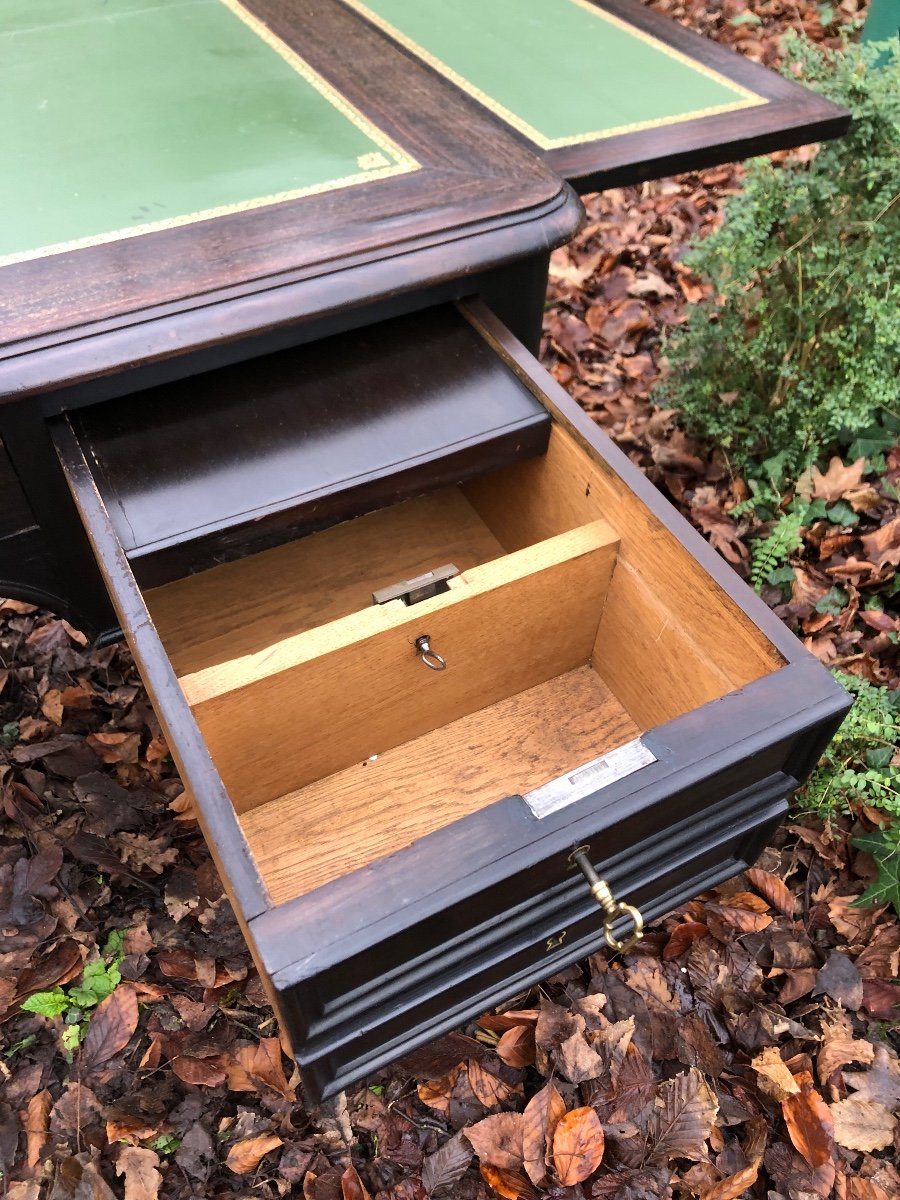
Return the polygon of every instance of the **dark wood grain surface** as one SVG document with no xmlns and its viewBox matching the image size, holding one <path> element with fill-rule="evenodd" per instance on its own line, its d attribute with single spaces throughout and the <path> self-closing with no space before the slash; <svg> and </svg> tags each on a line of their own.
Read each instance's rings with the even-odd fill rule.
<svg viewBox="0 0 900 1200">
<path fill-rule="evenodd" d="M 544 408 L 452 307 L 445 306 L 366 327 L 348 339 L 339 336 L 79 411 L 72 417 L 120 539 L 143 586 L 153 586 L 390 504 L 438 489 L 546 449 L 550 420 Z"/>
<path fill-rule="evenodd" d="M 729 113 L 696 118 L 682 122 L 549 151 L 544 159 L 582 194 L 715 165 L 842 135 L 850 125 L 850 113 L 810 90 L 685 27 L 634 0 L 590 0 L 603 9 L 765 98 L 766 104 Z"/>
<path fill-rule="evenodd" d="M 6 266 L 0 270 L 2 327 L 0 401 L 145 360 L 232 338 L 339 306 L 424 287 L 437 280 L 467 274 L 548 249 L 572 236 L 581 216 L 576 199 L 555 174 L 442 81 L 405 56 L 334 0 L 251 0 L 251 10 L 421 165 L 418 171 L 258 209 Z M 69 352 L 52 356 L 52 368 L 34 363 L 58 346 Z M 114 350 L 96 345 L 110 334 Z"/>
</svg>

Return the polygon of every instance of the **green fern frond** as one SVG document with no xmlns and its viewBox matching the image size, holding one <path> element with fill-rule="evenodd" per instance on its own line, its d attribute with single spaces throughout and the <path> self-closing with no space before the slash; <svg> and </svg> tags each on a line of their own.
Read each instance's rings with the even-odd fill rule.
<svg viewBox="0 0 900 1200">
<path fill-rule="evenodd" d="M 801 513 L 788 513 L 781 516 L 767 536 L 753 545 L 752 552 L 751 583 L 758 592 L 767 581 L 772 572 L 787 564 L 791 555 L 802 547 L 801 527 L 803 522 Z"/>
</svg>

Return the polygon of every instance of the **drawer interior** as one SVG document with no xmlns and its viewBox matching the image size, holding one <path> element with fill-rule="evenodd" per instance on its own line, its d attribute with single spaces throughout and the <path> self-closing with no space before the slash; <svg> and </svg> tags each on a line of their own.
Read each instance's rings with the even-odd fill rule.
<svg viewBox="0 0 900 1200">
<path fill-rule="evenodd" d="M 379 510 L 285 545 L 148 590 L 145 600 L 275 903 L 287 901 L 404 847 L 427 834 L 509 795 L 526 793 L 652 728 L 757 679 L 783 664 L 780 655 L 686 550 L 604 463 L 593 458 L 569 429 L 554 423 L 546 453 L 450 488 Z M 450 562 L 460 569 L 445 593 L 407 607 L 401 599 L 373 606 L 372 591 Z M 430 671 L 416 658 L 415 641 L 423 634 L 448 663 L 446 671 Z"/>
</svg>

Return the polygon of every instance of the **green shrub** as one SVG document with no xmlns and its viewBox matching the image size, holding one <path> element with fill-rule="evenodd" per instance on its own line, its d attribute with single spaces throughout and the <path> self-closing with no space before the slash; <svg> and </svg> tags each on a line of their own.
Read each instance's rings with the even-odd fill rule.
<svg viewBox="0 0 900 1200">
<path fill-rule="evenodd" d="M 854 696 L 854 704 L 823 756 L 816 770 L 798 796 L 798 805 L 823 816 L 848 812 L 852 803 L 861 803 L 884 812 L 887 817 L 900 824 L 900 766 L 890 765 L 900 746 L 900 694 L 872 684 L 862 678 L 834 671 L 835 678 Z"/>
<path fill-rule="evenodd" d="M 724 224 L 686 257 L 695 272 L 713 283 L 714 299 L 693 309 L 686 325 L 672 334 L 666 347 L 672 370 L 664 391 L 665 402 L 680 409 L 689 432 L 722 445 L 734 466 L 752 475 L 756 464 L 779 453 L 787 474 L 795 478 L 806 464 L 875 422 L 881 409 L 897 410 L 897 364 L 900 359 L 900 49 L 894 46 L 881 68 L 872 64 L 884 45 L 847 46 L 845 52 L 821 51 L 795 36 L 788 45 L 788 69 L 793 63 L 803 82 L 852 111 L 855 121 L 846 137 L 824 144 L 808 164 L 792 160 L 779 167 L 762 158 L 749 165 L 744 190 L 727 201 Z"/>
</svg>

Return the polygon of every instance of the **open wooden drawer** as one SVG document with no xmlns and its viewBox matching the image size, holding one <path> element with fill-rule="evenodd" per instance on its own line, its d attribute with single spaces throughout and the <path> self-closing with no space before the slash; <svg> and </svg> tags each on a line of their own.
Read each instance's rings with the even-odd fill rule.
<svg viewBox="0 0 900 1200">
<path fill-rule="evenodd" d="M 299 1061 L 310 1097 L 324 1096 L 603 944 L 603 917 L 572 854 L 580 849 L 619 901 L 652 918 L 751 863 L 848 707 L 846 694 L 481 304 L 473 302 L 458 310 L 507 370 L 522 380 L 554 418 L 546 453 L 142 593 L 104 505 L 82 445 L 66 417 L 52 429 L 60 459 L 110 592 L 230 895 Z M 373 606 L 372 591 L 451 562 L 460 570 L 442 593 L 407 606 L 401 598 Z M 429 670 L 416 649 L 424 635 L 447 669 Z M 630 934 L 634 918 L 623 909 L 609 929 L 614 940 Z"/>
</svg>

